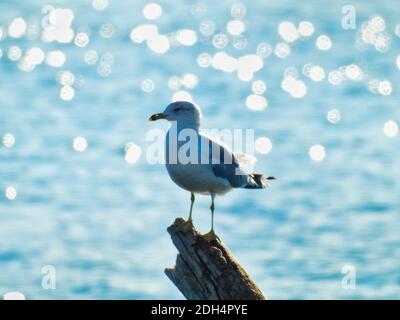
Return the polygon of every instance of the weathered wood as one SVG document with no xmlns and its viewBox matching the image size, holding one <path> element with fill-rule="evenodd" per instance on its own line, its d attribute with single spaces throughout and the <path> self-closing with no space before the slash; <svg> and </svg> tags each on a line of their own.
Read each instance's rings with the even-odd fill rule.
<svg viewBox="0 0 400 320">
<path fill-rule="evenodd" d="M 179 231 L 179 227 L 185 221 L 181 218 L 177 218 L 174 223 L 167 229 L 178 252 L 176 264 L 173 268 L 166 268 L 165 272 L 168 277 L 188 300 L 265 300 L 266 298 L 239 263 L 222 243 L 215 241 L 209 242 L 200 235 L 197 231 L 193 230 L 186 232 Z"/>
</svg>

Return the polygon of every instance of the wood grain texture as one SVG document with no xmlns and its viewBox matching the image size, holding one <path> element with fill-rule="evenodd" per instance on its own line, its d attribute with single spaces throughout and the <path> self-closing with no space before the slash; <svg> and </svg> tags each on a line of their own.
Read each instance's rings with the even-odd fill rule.
<svg viewBox="0 0 400 320">
<path fill-rule="evenodd" d="M 172 268 L 165 269 L 165 272 L 168 277 L 188 300 L 265 300 L 266 298 L 247 273 L 238 262 L 223 243 L 216 241 L 209 242 L 200 235 L 197 231 L 193 230 L 186 232 L 179 231 L 179 226 L 185 221 L 181 218 L 177 218 L 174 223 L 167 229 L 171 237 L 173 242 L 179 253 L 176 260 L 176 265 Z"/>
</svg>

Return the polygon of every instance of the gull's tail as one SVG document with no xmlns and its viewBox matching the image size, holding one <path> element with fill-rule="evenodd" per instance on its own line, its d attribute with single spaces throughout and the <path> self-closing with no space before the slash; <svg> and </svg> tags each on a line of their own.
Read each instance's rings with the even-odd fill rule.
<svg viewBox="0 0 400 320">
<path fill-rule="evenodd" d="M 275 177 L 271 176 L 264 177 L 262 174 L 253 173 L 248 175 L 248 181 L 244 188 L 253 189 L 260 189 L 266 187 L 270 185 L 265 181 L 268 180 L 275 180 Z"/>
</svg>

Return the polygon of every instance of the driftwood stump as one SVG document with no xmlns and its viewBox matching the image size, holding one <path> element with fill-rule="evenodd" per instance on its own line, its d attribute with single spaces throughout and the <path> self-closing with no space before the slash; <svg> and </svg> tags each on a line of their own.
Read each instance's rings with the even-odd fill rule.
<svg viewBox="0 0 400 320">
<path fill-rule="evenodd" d="M 174 223 L 167 229 L 178 252 L 175 267 L 165 269 L 165 273 L 186 298 L 190 300 L 265 300 L 266 298 L 239 263 L 222 243 L 215 241 L 209 242 L 201 236 L 198 232 L 194 230 L 186 232 L 178 231 L 178 227 L 185 221 L 181 218 L 177 218 Z"/>
</svg>

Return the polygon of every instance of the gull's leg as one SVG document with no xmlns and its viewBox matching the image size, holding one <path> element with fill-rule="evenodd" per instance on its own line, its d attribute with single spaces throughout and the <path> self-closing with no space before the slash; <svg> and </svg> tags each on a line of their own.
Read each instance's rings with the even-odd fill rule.
<svg viewBox="0 0 400 320">
<path fill-rule="evenodd" d="M 189 223 L 189 221 L 192 222 L 192 212 L 195 199 L 195 196 L 193 192 L 191 192 L 191 202 L 189 216 L 188 221 Z"/>
<path fill-rule="evenodd" d="M 181 224 L 182 225 L 178 227 L 178 231 L 181 231 L 186 232 L 194 229 L 192 218 L 192 212 L 195 199 L 195 196 L 193 192 L 191 192 L 191 202 L 189 215 L 188 220 Z"/>
<path fill-rule="evenodd" d="M 209 241 L 217 240 L 220 241 L 219 237 L 215 234 L 214 229 L 214 212 L 215 206 L 214 204 L 215 194 L 212 193 L 211 196 L 211 207 L 210 205 L 211 213 L 211 230 L 207 233 L 203 235 L 204 238 Z"/>
</svg>

